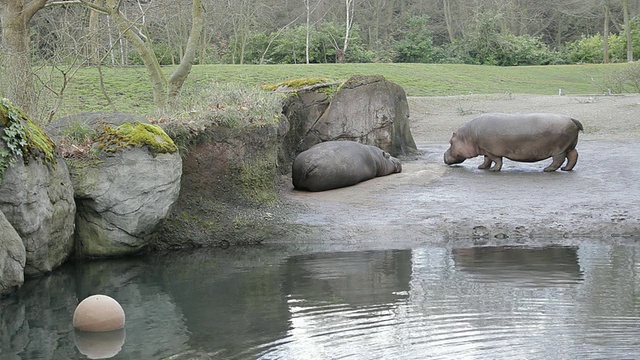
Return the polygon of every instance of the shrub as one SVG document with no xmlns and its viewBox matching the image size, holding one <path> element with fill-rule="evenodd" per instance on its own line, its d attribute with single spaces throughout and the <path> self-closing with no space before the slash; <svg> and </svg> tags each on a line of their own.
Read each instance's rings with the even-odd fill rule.
<svg viewBox="0 0 640 360">
<path fill-rule="evenodd" d="M 300 25 L 268 34 L 262 33 L 250 33 L 245 40 L 245 47 L 243 57 L 243 63 L 248 64 L 266 63 L 275 64 L 294 64 L 306 62 L 306 25 Z M 342 26 L 329 22 L 324 22 L 318 27 L 311 27 L 310 32 L 309 59 L 310 63 L 330 63 L 336 61 L 336 46 L 341 46 L 344 39 L 344 30 Z M 366 49 L 359 34 L 357 23 L 352 30 L 346 57 L 349 62 L 370 62 L 376 57 L 374 53 Z M 240 50 L 237 46 L 229 51 L 222 59 L 226 62 L 239 62 Z M 229 44 L 239 43 L 232 40 Z"/>
<path fill-rule="evenodd" d="M 604 42 L 603 35 L 599 33 L 591 36 L 582 36 L 580 39 L 566 45 L 565 50 L 565 57 L 569 63 L 601 63 L 604 59 Z M 623 33 L 617 34 L 614 33 L 609 35 L 609 56 L 610 62 L 625 62 L 627 59 L 626 51 L 627 47 L 627 41 Z M 631 29 L 633 52 L 634 59 L 640 58 L 640 17 L 634 17 L 630 23 Z"/>
<path fill-rule="evenodd" d="M 513 66 L 522 65 L 545 65 L 562 62 L 560 54 L 553 52 L 538 38 L 527 35 L 518 36 L 509 33 L 505 34 L 496 34 L 486 38 L 482 41 L 474 37 L 469 37 L 452 42 L 447 50 L 448 56 L 463 63 L 481 65 Z"/>
<path fill-rule="evenodd" d="M 559 55 L 549 49 L 539 38 L 528 35 L 517 36 L 506 31 L 502 31 L 498 21 L 501 16 L 488 13 L 481 16 L 471 24 L 464 37 L 453 42 L 447 50 L 450 56 L 468 64 L 508 66 L 523 65 L 544 65 L 559 61 Z"/>
<path fill-rule="evenodd" d="M 395 55 L 393 61 L 404 63 L 424 63 L 435 62 L 437 51 L 432 44 L 431 33 L 428 27 L 428 18 L 425 16 L 417 16 L 411 18 L 406 21 L 405 28 L 401 30 L 396 40 L 394 47 Z"/>
<path fill-rule="evenodd" d="M 635 92 L 640 93 L 640 63 L 635 62 L 625 65 L 621 65 L 622 67 L 609 72 L 604 77 L 600 87 L 603 92 L 621 93 L 630 92 Z"/>
<path fill-rule="evenodd" d="M 580 39 L 568 44 L 565 50 L 566 55 L 565 55 L 567 63 L 599 63 L 603 62 L 604 55 L 603 48 L 603 35 L 599 33 L 595 35 L 587 37 L 583 35 Z M 616 33 L 609 36 L 609 44 L 616 42 L 617 37 Z M 615 52 L 610 50 L 610 56 L 613 62 L 616 57 Z"/>
</svg>

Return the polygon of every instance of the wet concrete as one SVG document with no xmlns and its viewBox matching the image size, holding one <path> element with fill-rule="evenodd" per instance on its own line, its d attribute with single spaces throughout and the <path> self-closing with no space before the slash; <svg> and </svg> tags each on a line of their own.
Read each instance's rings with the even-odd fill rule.
<svg viewBox="0 0 640 360">
<path fill-rule="evenodd" d="M 425 243 L 440 243 L 456 245 L 534 243 L 570 244 L 583 241 L 632 242 L 640 240 L 640 120 L 640 95 L 632 94 L 617 96 L 558 96 L 498 94 L 439 97 L 409 97 L 412 135 L 424 154 L 417 159 L 403 162 L 403 172 L 372 180 L 350 187 L 317 193 L 299 192 L 286 185 L 283 194 L 294 210 L 293 221 L 299 231 L 293 231 L 289 239 L 273 239 L 294 246 L 321 250 L 406 248 Z M 443 163 L 443 155 L 452 132 L 462 124 L 485 112 L 553 112 L 572 116 L 583 123 L 585 131 L 580 133 L 578 146 L 579 160 L 573 171 L 545 173 L 541 170 L 551 163 L 551 159 L 534 163 L 518 163 L 505 160 L 502 172 L 494 173 L 476 169 L 483 158 L 470 159 L 457 166 L 448 166 Z"/>
<path fill-rule="evenodd" d="M 337 249 L 406 247 L 426 243 L 484 244 L 527 243 L 572 243 L 586 239 L 609 242 L 626 242 L 640 240 L 640 171 L 637 155 L 640 151 L 640 142 L 631 140 L 592 140 L 580 142 L 577 148 L 580 155 L 576 168 L 570 172 L 543 173 L 542 169 L 550 163 L 551 159 L 534 163 L 520 163 L 506 160 L 502 171 L 495 173 L 477 169 L 482 157 L 470 159 L 456 166 L 446 166 L 441 158 L 449 144 L 433 143 L 418 146 L 426 153 L 418 159 L 404 163 L 402 173 L 374 179 L 351 187 L 316 193 L 302 192 L 288 189 L 284 196 L 299 208 L 294 222 L 305 230 L 288 240 L 300 246 Z"/>
</svg>

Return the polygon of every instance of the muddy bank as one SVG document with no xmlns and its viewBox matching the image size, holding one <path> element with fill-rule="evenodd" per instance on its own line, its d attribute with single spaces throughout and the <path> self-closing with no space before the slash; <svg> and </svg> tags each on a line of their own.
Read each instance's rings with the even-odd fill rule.
<svg viewBox="0 0 640 360">
<path fill-rule="evenodd" d="M 286 241 L 300 247 L 340 249 L 405 247 L 423 243 L 453 243 L 460 244 L 574 242 L 589 239 L 596 241 L 635 241 L 640 238 L 640 169 L 637 165 L 637 154 L 640 150 L 640 96 L 564 96 L 485 95 L 481 96 L 409 98 L 413 137 L 424 155 L 404 162 L 402 173 L 375 179 L 351 187 L 316 193 L 298 192 L 286 183 L 281 192 L 296 210 L 294 222 L 298 230 Z M 490 173 L 475 168 L 482 162 L 480 158 L 471 159 L 457 166 L 447 166 L 441 161 L 451 133 L 461 124 L 482 113 L 495 111 L 510 112 L 554 112 L 574 116 L 586 126 L 577 147 L 580 157 L 574 171 L 547 173 L 541 171 L 551 160 L 534 163 L 517 163 L 506 160 L 502 172 Z"/>
</svg>

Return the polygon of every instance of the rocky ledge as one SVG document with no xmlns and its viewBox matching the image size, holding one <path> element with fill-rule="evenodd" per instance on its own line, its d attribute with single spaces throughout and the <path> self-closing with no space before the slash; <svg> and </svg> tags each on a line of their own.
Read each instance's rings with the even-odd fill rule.
<svg viewBox="0 0 640 360">
<path fill-rule="evenodd" d="M 288 94 L 283 103 L 283 114 L 275 121 L 234 128 L 204 123 L 196 131 L 186 126 L 187 137 L 180 140 L 181 151 L 167 133 L 176 134 L 176 122 L 153 124 L 140 116 L 118 113 L 83 113 L 61 119 L 47 127 L 47 135 L 25 115 L 4 101 L 0 111 L 0 178 L 0 271 L 0 296 L 16 290 L 27 276 L 34 276 L 51 271 L 68 259 L 115 257 L 142 253 L 151 250 L 253 244 L 289 235 L 292 224 L 278 193 L 278 183 L 287 182 L 294 156 L 319 142 L 331 140 L 351 140 L 377 146 L 396 156 L 404 156 L 418 151 L 409 129 L 407 100 L 403 89 L 379 76 L 355 76 L 342 85 L 294 86 L 290 83 L 280 84 L 275 88 Z M 86 132 L 84 144 L 64 144 L 71 133 Z"/>
</svg>

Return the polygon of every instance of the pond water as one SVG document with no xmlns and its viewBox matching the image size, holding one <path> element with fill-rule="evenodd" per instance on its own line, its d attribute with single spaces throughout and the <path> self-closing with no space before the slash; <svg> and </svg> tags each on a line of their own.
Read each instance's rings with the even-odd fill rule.
<svg viewBox="0 0 640 360">
<path fill-rule="evenodd" d="M 567 359 L 640 358 L 640 246 L 587 242 L 569 246 L 489 246 L 464 248 L 428 246 L 406 249 L 300 254 L 274 247 L 216 249 L 131 259 L 70 264 L 48 276 L 27 281 L 17 295 L 0 301 L 0 359 L 79 359 L 105 357 L 116 359 Z M 100 292 L 120 301 L 128 318 L 123 332 L 91 335 L 74 332 L 71 325 L 74 308 L 84 297 Z"/>
</svg>

